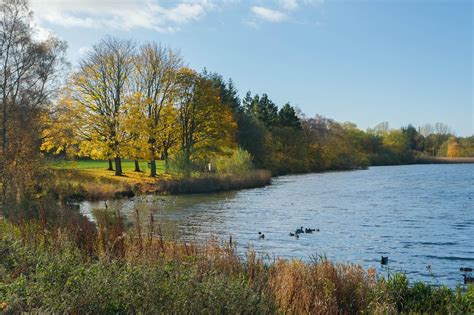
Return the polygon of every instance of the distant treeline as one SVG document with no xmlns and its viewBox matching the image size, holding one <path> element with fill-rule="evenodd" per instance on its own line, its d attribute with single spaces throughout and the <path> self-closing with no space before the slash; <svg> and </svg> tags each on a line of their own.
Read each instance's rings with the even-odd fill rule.
<svg viewBox="0 0 474 315">
<path fill-rule="evenodd" d="M 220 90 L 221 98 L 233 111 L 237 124 L 237 142 L 239 146 L 250 152 L 257 166 L 267 168 L 278 174 L 287 173 L 364 168 L 370 165 L 390 165 L 415 163 L 417 159 L 425 156 L 454 157 L 465 157 L 474 156 L 474 136 L 463 138 L 454 136 L 449 126 L 442 123 L 428 124 L 416 128 L 410 124 L 399 129 L 390 129 L 388 122 L 379 123 L 375 128 L 362 131 L 354 124 L 349 122 L 341 123 L 318 115 L 313 118 L 307 118 L 296 108 L 287 103 L 279 109 L 269 98 L 267 94 L 260 95 L 247 92 L 242 101 L 237 97 L 237 93 L 231 79 L 226 83 L 219 74 L 212 74 L 207 76 Z"/>
<path fill-rule="evenodd" d="M 474 155 L 474 138 L 456 138 L 444 123 L 429 124 L 416 128 L 411 125 L 397 129 L 390 129 L 387 121 L 363 132 L 354 123 L 342 123 L 320 116 L 308 118 L 288 102 L 279 108 L 266 94 L 259 95 L 248 92 L 242 100 L 232 80 L 225 80 L 221 75 L 204 70 L 200 73 L 183 66 L 184 61 L 177 51 L 152 43 L 139 46 L 132 42 L 115 38 L 106 38 L 94 46 L 80 62 L 79 70 L 72 74 L 57 104 L 46 118 L 47 126 L 43 131 L 43 151 L 59 153 L 64 152 L 71 157 L 85 157 L 114 160 L 116 175 L 121 175 L 121 159 L 148 160 L 151 166 L 150 175 L 156 176 L 155 160 L 164 159 L 168 166 L 187 176 L 208 166 L 226 174 L 232 169 L 242 171 L 251 167 L 269 169 L 275 174 L 280 174 L 365 168 L 371 165 L 409 164 L 424 156 L 444 156 L 457 157 Z"/>
<path fill-rule="evenodd" d="M 114 170 L 116 175 L 122 175 L 121 159 L 135 160 L 139 172 L 139 160 L 149 161 L 151 177 L 156 175 L 156 159 L 165 160 L 170 172 L 187 177 L 205 170 L 229 175 L 255 168 L 269 169 L 275 174 L 364 168 L 373 165 L 414 163 L 419 156 L 474 156 L 474 138 L 456 138 L 447 126 L 441 123 L 414 128 L 410 125 L 400 129 L 391 129 L 384 123 L 364 132 L 351 123 L 341 123 L 319 116 L 307 118 L 289 103 L 279 107 L 265 94 L 259 95 L 248 92 L 241 100 L 231 79 L 226 80 L 217 73 L 198 72 L 185 66 L 183 58 L 176 50 L 154 43 L 138 44 L 132 41 L 107 37 L 95 45 L 79 62 L 73 73 L 67 73 L 66 49 L 68 44 L 55 37 L 42 41 L 35 39 L 31 13 L 25 0 L 8 0 L 0 3 L 0 74 L 0 195 L 2 200 L 13 199 L 20 203 L 23 193 L 38 194 L 41 188 L 36 179 L 44 178 L 47 171 L 41 163 L 41 156 L 76 158 L 80 157 L 109 160 L 109 169 Z"/>
</svg>

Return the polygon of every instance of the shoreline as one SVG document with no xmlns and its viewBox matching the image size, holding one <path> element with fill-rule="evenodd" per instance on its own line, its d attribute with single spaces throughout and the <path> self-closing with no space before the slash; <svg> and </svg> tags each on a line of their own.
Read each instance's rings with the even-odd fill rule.
<svg viewBox="0 0 474 315">
<path fill-rule="evenodd" d="M 94 176 L 88 172 L 76 170 L 62 170 L 60 177 L 62 181 L 55 189 L 60 199 L 67 202 L 94 201 L 98 201 L 114 199 L 129 198 L 138 195 L 145 195 L 192 194 L 211 193 L 256 188 L 270 185 L 273 177 L 270 171 L 264 170 L 255 170 L 249 171 L 236 175 L 217 175 L 213 174 L 191 178 L 145 178 L 139 179 L 131 178 L 126 176 L 116 177 L 111 176 L 105 177 Z"/>
<path fill-rule="evenodd" d="M 106 177 L 94 176 L 93 172 L 81 170 L 68 169 L 61 172 L 68 173 L 67 177 L 78 179 L 80 183 L 72 188 L 59 188 L 58 191 L 64 190 L 68 192 L 62 194 L 58 192 L 62 196 L 63 200 L 70 201 L 96 201 L 113 199 L 128 198 L 138 195 L 147 195 L 156 194 L 160 195 L 174 194 L 195 194 L 210 193 L 248 189 L 263 187 L 271 185 L 272 179 L 282 176 L 341 171 L 353 171 L 359 169 L 337 170 L 327 170 L 320 172 L 293 173 L 278 175 L 272 175 L 269 170 L 253 170 L 237 175 L 219 175 L 213 174 L 192 178 L 148 178 L 136 179 L 126 176 L 116 177 L 112 176 Z M 474 164 L 474 157 L 458 158 L 436 157 L 417 158 L 413 163 L 389 165 L 375 165 L 369 166 L 391 166 L 414 165 L 441 164 Z M 66 185 L 70 186 L 67 181 Z"/>
<path fill-rule="evenodd" d="M 425 157 L 416 159 L 415 164 L 474 164 L 474 157 L 460 157 L 456 158 L 452 157 Z"/>
</svg>

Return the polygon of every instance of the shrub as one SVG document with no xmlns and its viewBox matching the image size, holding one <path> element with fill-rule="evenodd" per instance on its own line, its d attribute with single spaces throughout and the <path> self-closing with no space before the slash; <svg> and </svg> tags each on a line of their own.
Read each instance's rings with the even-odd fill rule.
<svg viewBox="0 0 474 315">
<path fill-rule="evenodd" d="M 246 172 L 253 168 L 252 161 L 252 156 L 246 151 L 240 148 L 236 149 L 228 150 L 224 155 L 220 155 L 215 158 L 211 163 L 215 168 L 218 173 L 223 174 L 239 174 L 243 172 Z"/>
</svg>

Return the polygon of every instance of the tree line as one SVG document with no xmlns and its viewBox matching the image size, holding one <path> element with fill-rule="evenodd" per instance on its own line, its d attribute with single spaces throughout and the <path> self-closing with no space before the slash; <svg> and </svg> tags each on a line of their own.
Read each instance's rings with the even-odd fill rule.
<svg viewBox="0 0 474 315">
<path fill-rule="evenodd" d="M 123 159 L 136 160 L 136 170 L 140 172 L 138 160 L 146 160 L 149 164 L 149 176 L 157 176 L 156 160 L 165 160 L 167 165 L 187 176 L 208 166 L 238 170 L 251 167 L 269 169 L 275 174 L 365 168 L 370 165 L 405 164 L 414 162 L 421 156 L 473 156 L 474 137 L 456 138 L 449 127 L 441 123 L 416 128 L 411 125 L 398 129 L 391 129 L 386 122 L 364 132 L 350 122 L 341 123 L 321 116 L 307 117 L 289 102 L 279 107 L 265 94 L 252 94 L 249 90 L 241 100 L 232 79 L 226 80 L 220 75 L 206 70 L 198 72 L 188 67 L 180 53 L 173 49 L 154 42 L 139 44 L 129 40 L 107 37 L 96 44 L 80 61 L 72 73 L 66 74 L 66 43 L 54 37 L 41 41 L 35 39 L 31 21 L 32 15 L 26 0 L 5 0 L 0 6 L 0 174 L 2 199 L 7 197 L 19 199 L 20 191 L 35 190 L 34 179 L 44 169 L 39 162 L 42 157 L 87 158 L 109 160 L 109 169 L 119 176 L 123 174 L 121 163 Z"/>
</svg>

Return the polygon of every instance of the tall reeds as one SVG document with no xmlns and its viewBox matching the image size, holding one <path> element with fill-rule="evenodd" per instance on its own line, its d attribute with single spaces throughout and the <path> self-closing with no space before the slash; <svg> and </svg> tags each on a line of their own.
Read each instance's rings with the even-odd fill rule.
<svg viewBox="0 0 474 315">
<path fill-rule="evenodd" d="M 203 244 L 164 239 L 152 213 L 137 210 L 134 214 L 135 224 L 127 229 L 119 213 L 110 208 L 94 211 L 97 227 L 70 212 L 63 214 L 61 223 L 36 220 L 9 222 L 0 220 L 0 284 L 0 311 L 20 312 L 27 311 L 51 312 L 154 313 L 188 313 L 331 314 L 388 313 L 416 311 L 469 313 L 474 311 L 474 288 L 470 287 L 467 291 L 453 291 L 447 288 L 433 288 L 423 283 L 410 286 L 406 278 L 397 276 L 390 279 L 379 279 L 374 269 L 366 270 L 359 265 L 334 263 L 324 258 L 314 259 L 310 262 L 278 259 L 271 263 L 266 262 L 251 250 L 244 255 L 238 254 L 235 240 L 224 241 L 214 238 Z"/>
</svg>

